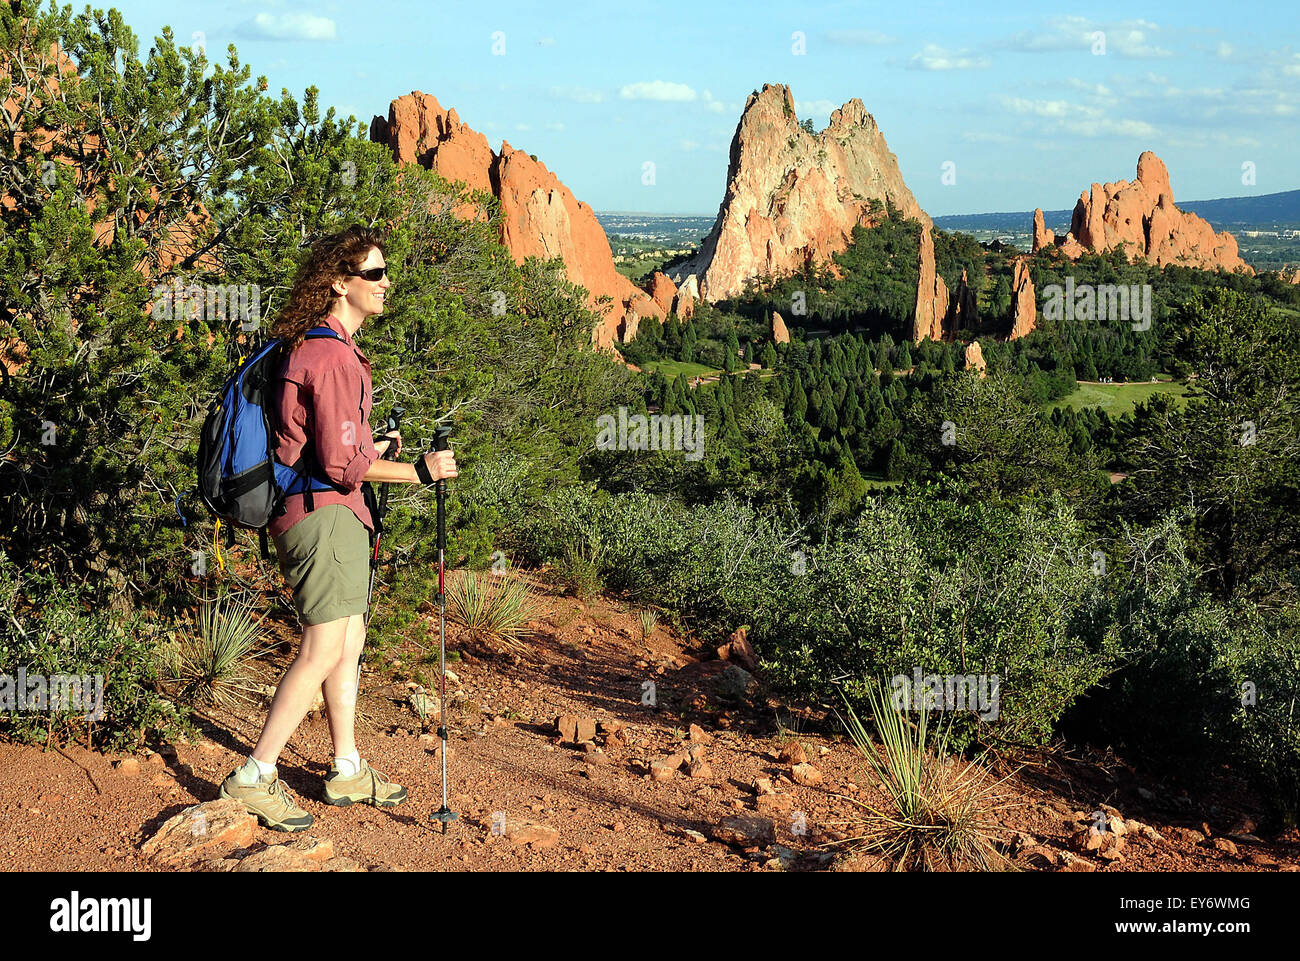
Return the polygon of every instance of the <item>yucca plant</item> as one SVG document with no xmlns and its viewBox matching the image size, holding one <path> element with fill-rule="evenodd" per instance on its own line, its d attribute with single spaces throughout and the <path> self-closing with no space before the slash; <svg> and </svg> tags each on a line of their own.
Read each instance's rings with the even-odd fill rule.
<svg viewBox="0 0 1300 961">
<path fill-rule="evenodd" d="M 477 637 L 498 643 L 518 653 L 523 653 L 525 649 L 518 639 L 528 621 L 534 617 L 535 605 L 527 584 L 522 581 L 498 575 L 482 576 L 473 571 L 465 571 L 450 584 L 447 594 L 449 614 Z"/>
<path fill-rule="evenodd" d="M 183 695 L 198 704 L 208 703 L 231 709 L 254 701 L 254 674 L 251 661 L 270 650 L 270 646 L 259 646 L 261 619 L 254 620 L 252 604 L 220 591 L 215 598 L 204 597 L 199 604 L 197 633 L 184 635 L 169 657 L 175 678 Z"/>
<path fill-rule="evenodd" d="M 647 608 L 639 612 L 638 621 L 642 635 L 642 640 L 645 641 L 654 631 L 657 625 L 658 619 L 657 613 L 652 609 Z"/>
<path fill-rule="evenodd" d="M 905 712 L 894 708 L 881 688 L 875 684 L 867 690 L 873 719 L 881 740 L 882 758 L 846 698 L 849 719 L 844 722 L 852 739 L 865 758 L 888 802 L 884 810 L 849 797 L 866 812 L 849 820 L 860 832 L 842 843 L 881 854 L 899 870 L 948 871 L 1009 869 L 1010 865 L 996 849 L 989 834 L 995 827 L 992 816 L 996 803 L 993 791 L 997 784 L 980 765 L 981 757 L 969 764 L 949 750 L 950 723 L 939 722 L 931 734 L 926 710 L 920 710 L 914 723 Z"/>
</svg>

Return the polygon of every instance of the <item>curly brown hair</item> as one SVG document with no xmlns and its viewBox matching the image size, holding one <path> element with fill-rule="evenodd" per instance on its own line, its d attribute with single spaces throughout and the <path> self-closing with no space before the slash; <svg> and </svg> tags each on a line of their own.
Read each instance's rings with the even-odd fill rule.
<svg viewBox="0 0 1300 961">
<path fill-rule="evenodd" d="M 319 240 L 312 245 L 309 255 L 299 269 L 287 302 L 272 326 L 271 336 L 287 340 L 289 350 L 303 344 L 307 331 L 321 324 L 330 312 L 337 294 L 331 289 L 333 283 L 358 270 L 374 247 L 386 257 L 385 237 L 381 232 L 358 224 Z"/>
</svg>

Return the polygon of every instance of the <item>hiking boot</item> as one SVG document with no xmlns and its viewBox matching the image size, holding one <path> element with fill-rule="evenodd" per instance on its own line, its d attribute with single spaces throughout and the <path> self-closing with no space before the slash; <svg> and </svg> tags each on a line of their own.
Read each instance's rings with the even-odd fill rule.
<svg viewBox="0 0 1300 961">
<path fill-rule="evenodd" d="M 243 802 L 249 812 L 255 815 L 264 826 L 274 830 L 291 833 L 304 830 L 311 826 L 314 820 L 312 815 L 299 807 L 292 801 L 282 782 L 278 777 L 264 778 L 250 785 L 239 783 L 236 770 L 221 785 L 218 797 L 233 799 Z"/>
<path fill-rule="evenodd" d="M 371 767 L 367 761 L 362 758 L 359 773 L 345 778 L 333 764 L 324 784 L 323 799 L 325 803 L 337 806 L 346 806 L 359 802 L 368 803 L 380 807 L 396 806 L 406 800 L 407 792 L 403 786 L 390 782 L 383 773 Z"/>
</svg>

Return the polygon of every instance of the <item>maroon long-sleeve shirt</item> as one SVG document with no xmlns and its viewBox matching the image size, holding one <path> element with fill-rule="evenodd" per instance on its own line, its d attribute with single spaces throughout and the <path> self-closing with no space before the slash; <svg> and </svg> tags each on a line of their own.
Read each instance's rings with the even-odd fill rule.
<svg viewBox="0 0 1300 961">
<path fill-rule="evenodd" d="M 321 490 L 313 492 L 315 509 L 335 503 L 348 506 L 368 529 L 373 530 L 373 521 L 361 490 L 362 479 L 380 455 L 373 442 L 369 419 L 372 403 L 371 364 L 336 317 L 330 315 L 321 325 L 331 327 L 342 339 L 311 337 L 286 357 L 282 370 L 282 389 L 272 402 L 275 408 L 276 457 L 287 466 L 295 465 L 309 437 L 313 442 L 320 475 L 347 491 Z M 285 498 L 285 513 L 271 520 L 267 529 L 272 537 L 280 535 L 306 516 L 303 494 L 292 495 Z"/>
</svg>

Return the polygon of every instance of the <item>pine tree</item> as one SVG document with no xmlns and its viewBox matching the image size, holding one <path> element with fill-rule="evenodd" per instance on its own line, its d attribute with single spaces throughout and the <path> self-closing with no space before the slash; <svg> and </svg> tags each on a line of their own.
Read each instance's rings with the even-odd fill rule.
<svg viewBox="0 0 1300 961">
<path fill-rule="evenodd" d="M 809 401 L 803 385 L 801 376 L 795 371 L 792 380 L 792 385 L 789 398 L 786 407 L 786 412 L 790 421 L 797 423 L 805 421 L 809 405 Z"/>
</svg>

